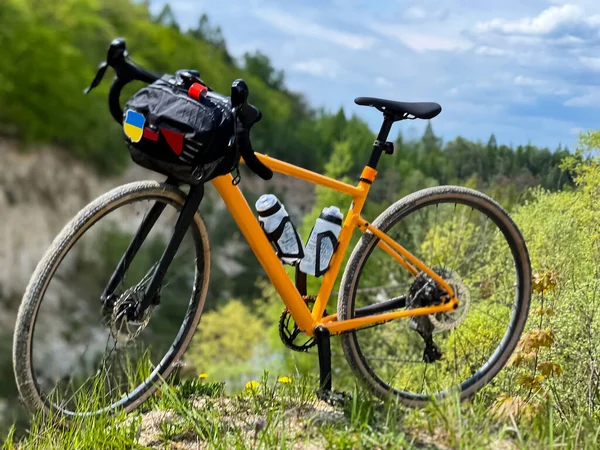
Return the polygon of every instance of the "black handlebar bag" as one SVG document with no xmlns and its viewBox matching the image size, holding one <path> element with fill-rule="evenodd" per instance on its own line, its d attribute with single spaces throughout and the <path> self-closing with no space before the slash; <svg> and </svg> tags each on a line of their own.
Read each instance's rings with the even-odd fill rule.
<svg viewBox="0 0 600 450">
<path fill-rule="evenodd" d="M 205 182 L 215 177 L 231 172 L 239 165 L 240 156 L 236 145 L 229 146 L 231 139 L 235 132 L 233 116 L 228 98 L 200 96 L 197 100 L 188 96 L 187 91 L 177 85 L 175 77 L 166 76 L 139 90 L 125 105 L 123 116 L 123 127 L 128 148 L 133 161 L 143 167 L 174 178 L 183 183 L 194 185 Z"/>
</svg>

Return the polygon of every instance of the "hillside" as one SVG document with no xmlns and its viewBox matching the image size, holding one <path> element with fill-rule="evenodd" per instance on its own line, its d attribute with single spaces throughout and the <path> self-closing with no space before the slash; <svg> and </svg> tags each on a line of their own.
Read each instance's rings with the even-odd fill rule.
<svg viewBox="0 0 600 450">
<path fill-rule="evenodd" d="M 103 84 L 87 96 L 82 95 L 82 90 L 92 82 L 98 63 L 105 59 L 108 45 L 115 36 L 124 36 L 133 59 L 145 67 L 158 73 L 172 73 L 181 68 L 198 68 L 203 79 L 215 90 L 227 94 L 234 79 L 243 76 L 250 88 L 250 101 L 261 109 L 264 118 L 253 131 L 254 148 L 312 170 L 323 170 L 333 154 L 335 145 L 344 145 L 350 161 L 345 170 L 348 175 L 357 176 L 368 157 L 375 133 L 358 117 L 347 117 L 343 110 L 333 113 L 321 110 L 319 105 L 308 105 L 300 93 L 291 92 L 285 87 L 285 73 L 273 67 L 268 58 L 258 50 L 235 59 L 231 56 L 218 28 L 212 26 L 206 16 L 201 17 L 196 28 L 181 32 L 167 5 L 159 15 L 152 17 L 147 3 L 130 0 L 66 0 L 59 3 L 30 0 L 7 0 L 0 3 L 0 59 L 6 62 L 0 66 L 0 133 L 17 138 L 23 150 L 34 151 L 42 144 L 57 145 L 104 173 L 122 173 L 130 162 L 123 146 L 122 132 L 110 117 L 106 104 L 111 68 Z M 556 167 L 568 151 L 559 147 L 556 152 L 528 145 L 511 148 L 498 143 L 492 134 L 488 143 L 476 143 L 460 138 L 444 143 L 428 128 L 421 141 L 396 140 L 397 156 L 388 171 L 399 173 L 402 178 L 390 177 L 395 189 L 414 188 L 415 179 L 422 177 L 440 183 L 467 179 L 474 175 L 489 186 L 499 178 L 530 177 L 518 183 L 517 189 L 539 183 L 554 190 L 570 182 Z M 139 84 L 125 92 L 123 100 L 137 88 Z"/>
<path fill-rule="evenodd" d="M 63 448 L 77 441 L 80 448 L 223 448 L 246 447 L 379 448 L 544 448 L 552 444 L 591 449 L 597 440 L 598 393 L 596 300 L 598 247 L 599 166 L 559 146 L 549 150 L 530 144 L 511 147 L 497 141 L 491 130 L 488 142 L 474 142 L 458 137 L 442 141 L 431 122 L 420 139 L 408 140 L 400 133 L 394 139 L 396 154 L 384 157 L 364 215 L 372 219 L 398 199 L 421 188 L 442 184 L 464 185 L 485 191 L 510 211 L 527 239 L 538 284 L 528 330 L 517 357 L 489 389 L 461 408 L 453 402 L 419 411 L 380 405 L 362 392 L 353 404 L 334 410 L 314 400 L 315 380 L 305 377 L 316 372 L 316 356 L 292 354 L 283 347 L 276 328 L 283 306 L 212 188 L 199 209 L 208 226 L 212 256 L 212 273 L 203 321 L 185 357 L 186 369 L 173 392 L 167 388 L 139 414 L 83 421 L 62 429 L 34 420 L 18 406 L 11 361 L 12 334 L 16 312 L 32 271 L 56 234 L 81 207 L 111 188 L 133 180 L 165 178 L 131 165 L 120 127 L 111 120 L 106 103 L 109 76 L 91 95 L 82 96 L 113 37 L 123 35 L 134 60 L 151 70 L 171 73 L 180 68 L 196 68 L 213 88 L 226 94 L 233 79 L 243 77 L 251 87 L 251 99 L 265 115 L 252 138 L 256 150 L 354 184 L 376 136 L 360 118 L 320 109 L 286 87 L 284 72 L 276 69 L 260 50 L 234 59 L 219 31 L 204 15 L 194 29 L 182 31 L 167 8 L 153 17 L 147 3 L 130 0 L 67 0 L 63 1 L 3 0 L 0 4 L 0 205 L 0 442 L 4 427 L 16 422 L 17 441 L 29 430 L 21 448 Z M 305 239 L 322 208 L 333 204 L 345 209 L 349 200 L 319 187 L 278 176 L 268 183 L 244 172 L 241 186 L 251 206 L 261 193 L 274 192 L 280 197 Z M 77 287 L 87 289 L 87 282 L 105 282 L 94 271 L 73 277 L 57 296 L 75 304 Z M 294 378 L 291 384 L 278 383 L 273 377 L 255 393 L 243 390 L 246 381 L 260 378 L 264 369 Z M 57 364 L 73 350 L 53 335 L 48 344 L 59 348 L 52 360 Z M 590 134 L 580 145 L 598 149 L 600 143 Z M 208 372 L 210 381 L 226 381 L 225 388 L 197 377 Z M 333 363 L 347 372 L 345 360 L 338 357 Z M 314 293 L 319 280 L 310 279 L 309 290 Z M 175 418 L 175 425 L 161 424 L 164 418 Z M 93 256 L 105 257 L 100 248 Z"/>
<path fill-rule="evenodd" d="M 316 400 L 313 393 L 317 383 L 314 370 L 310 376 L 298 375 L 292 367 L 267 375 L 252 385 L 235 389 L 209 381 L 220 376 L 217 371 L 173 381 L 165 386 L 139 411 L 128 416 L 83 418 L 66 426 L 36 417 L 30 426 L 30 433 L 21 441 L 22 430 L 14 439 L 9 436 L 4 448 L 38 449 L 61 448 L 76 441 L 81 448 L 114 449 L 128 448 L 185 449 L 210 448 L 390 448 L 537 449 L 554 448 L 597 449 L 599 404 L 597 396 L 596 350 L 600 344 L 594 330 L 598 329 L 596 292 L 598 288 L 597 262 L 600 258 L 597 232 L 599 212 L 600 160 L 592 159 L 582 163 L 573 157 L 569 163 L 578 188 L 570 192 L 550 192 L 539 189 L 532 191 L 532 200 L 514 212 L 513 216 L 527 240 L 534 271 L 534 296 L 527 328 L 513 357 L 493 382 L 470 401 L 459 405 L 452 397 L 423 409 L 407 409 L 394 403 L 382 404 L 364 392 L 342 382 L 338 370 L 346 366 L 342 359 L 334 359 L 336 387 L 344 387 L 354 398 L 347 405 L 333 408 Z M 600 142 L 597 136 L 582 137 L 582 145 L 596 148 Z"/>
</svg>

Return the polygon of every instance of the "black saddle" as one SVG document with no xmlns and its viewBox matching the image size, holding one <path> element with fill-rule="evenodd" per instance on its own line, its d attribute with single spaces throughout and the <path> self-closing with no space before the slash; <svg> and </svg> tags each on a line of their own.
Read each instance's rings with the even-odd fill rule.
<svg viewBox="0 0 600 450">
<path fill-rule="evenodd" d="M 440 105 L 432 102 L 400 102 L 377 98 L 369 97 L 359 97 L 354 100 L 356 104 L 364 106 L 372 106 L 385 113 L 390 112 L 396 116 L 396 120 L 400 120 L 406 116 L 413 116 L 420 119 L 431 119 L 438 115 L 442 109 Z"/>
</svg>

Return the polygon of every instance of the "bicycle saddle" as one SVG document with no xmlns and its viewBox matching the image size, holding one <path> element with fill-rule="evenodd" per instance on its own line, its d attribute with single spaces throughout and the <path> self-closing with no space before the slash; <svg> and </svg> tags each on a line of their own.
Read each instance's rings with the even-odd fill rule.
<svg viewBox="0 0 600 450">
<path fill-rule="evenodd" d="M 402 102 L 370 97 L 359 97 L 354 100 L 356 104 L 363 106 L 372 106 L 383 112 L 391 112 L 398 116 L 398 119 L 407 114 L 420 119 L 432 119 L 440 113 L 442 108 L 439 104 L 431 102 Z"/>
</svg>

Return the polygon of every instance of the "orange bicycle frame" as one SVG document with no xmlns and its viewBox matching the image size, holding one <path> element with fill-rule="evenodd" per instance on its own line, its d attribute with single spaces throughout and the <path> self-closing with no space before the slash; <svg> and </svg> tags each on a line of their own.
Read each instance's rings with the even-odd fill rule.
<svg viewBox="0 0 600 450">
<path fill-rule="evenodd" d="M 328 270 L 325 274 L 312 311 L 307 306 L 259 224 L 257 219 L 239 188 L 233 184 L 231 175 L 225 175 L 211 180 L 241 231 L 299 328 L 312 337 L 314 328 L 320 325 L 328 329 L 331 334 L 337 334 L 369 325 L 386 322 L 399 318 L 445 312 L 455 309 L 457 302 L 451 287 L 437 274 L 402 246 L 360 216 L 371 185 L 377 174 L 376 170 L 368 166 L 364 167 L 358 187 L 350 185 L 262 154 L 257 154 L 258 159 L 273 171 L 341 192 L 352 198 L 352 203 L 344 221 L 339 237 L 339 245 L 333 256 Z M 337 315 L 323 316 L 351 239 L 352 234 L 355 228 L 374 234 L 379 240 L 378 245 L 403 267 L 414 275 L 422 271 L 438 283 L 448 294 L 448 301 L 438 305 L 377 314 L 345 320 L 337 320 Z"/>
</svg>

